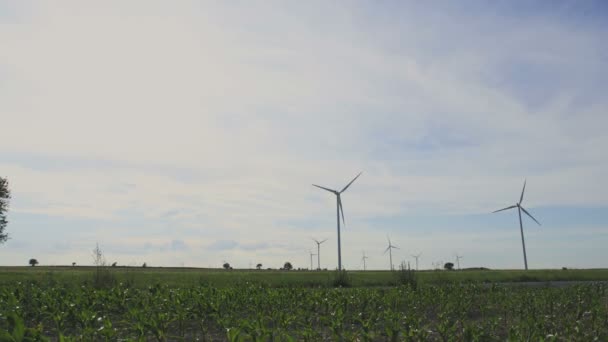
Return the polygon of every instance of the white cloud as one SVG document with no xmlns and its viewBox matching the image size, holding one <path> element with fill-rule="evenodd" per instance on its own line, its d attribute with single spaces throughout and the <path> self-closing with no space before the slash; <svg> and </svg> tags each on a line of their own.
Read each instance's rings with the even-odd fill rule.
<svg viewBox="0 0 608 342">
<path fill-rule="evenodd" d="M 601 26 L 572 26 L 556 13 L 530 19 L 495 14 L 473 15 L 456 9 L 419 6 L 389 10 L 344 4 L 261 4 L 246 6 L 181 2 L 168 7 L 162 2 L 106 2 L 96 5 L 68 2 L 64 7 L 42 3 L 15 11 L 18 19 L 0 21 L 0 118 L 4 127 L 0 140 L 0 169 L 10 180 L 14 195 L 13 212 L 102 221 L 104 228 L 87 231 L 85 245 L 111 232 L 119 236 L 128 230 L 136 241 L 122 249 L 137 249 L 149 242 L 164 247 L 181 240 L 189 247 L 177 257 L 157 256 L 157 261 L 210 257 L 195 250 L 219 241 L 232 241 L 244 248 L 227 251 L 225 257 L 240 258 L 240 263 L 267 252 L 266 265 L 278 255 L 296 256 L 295 247 L 301 245 L 303 261 L 311 233 L 334 237 L 334 197 L 311 187 L 310 183 L 339 188 L 361 169 L 365 174 L 343 197 L 348 223 L 358 229 L 344 234 L 352 261 L 373 234 L 386 228 L 361 225 L 363 219 L 433 213 L 439 215 L 487 212 L 516 200 L 524 177 L 530 181 L 526 202 L 531 206 L 573 205 L 606 206 L 608 164 L 602 149 L 608 142 L 602 128 L 607 126 L 606 99 L 598 92 L 607 50 L 599 43 L 607 30 Z M 27 156 L 40 164 L 35 168 L 14 155 Z M 144 229 L 154 221 L 171 231 Z M 430 250 L 435 242 L 422 239 L 420 245 Z"/>
</svg>

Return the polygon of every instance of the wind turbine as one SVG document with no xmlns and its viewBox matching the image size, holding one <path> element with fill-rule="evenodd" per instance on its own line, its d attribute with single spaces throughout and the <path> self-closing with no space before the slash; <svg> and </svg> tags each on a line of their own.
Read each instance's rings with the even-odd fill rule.
<svg viewBox="0 0 608 342">
<path fill-rule="evenodd" d="M 528 270 L 527 258 L 526 253 L 525 243 L 523 230 L 522 217 L 521 213 L 522 211 L 538 224 L 540 226 L 540 222 L 538 221 L 527 211 L 524 208 L 521 204 L 524 197 L 524 193 L 526 185 L 526 180 L 524 183 L 522 191 L 519 202 L 514 205 L 498 210 L 494 211 L 493 213 L 511 209 L 516 208 L 518 209 L 520 228 L 522 243 L 524 260 L 525 266 L 525 270 Z"/>
<path fill-rule="evenodd" d="M 414 254 L 410 255 L 415 258 L 416 262 L 416 269 L 418 272 L 418 261 L 419 257 L 423 254 L 421 253 L 420 253 L 416 255 Z"/>
<path fill-rule="evenodd" d="M 389 252 L 390 268 L 391 272 L 393 270 L 392 255 L 392 248 L 399 249 L 399 247 L 392 245 L 389 237 L 387 235 L 388 242 L 388 246 L 386 250 L 384 252 L 385 255 L 387 251 Z"/>
<path fill-rule="evenodd" d="M 363 260 L 364 271 L 366 271 L 366 259 L 367 259 L 369 258 L 365 255 L 365 251 L 363 251 L 362 262 Z"/>
<path fill-rule="evenodd" d="M 318 240 L 313 238 L 313 242 L 314 240 L 317 245 L 318 249 L 317 255 L 318 257 L 318 267 L 319 271 L 321 269 L 320 264 L 320 245 L 326 241 L 327 241 L 327 239 L 321 240 L 323 241 L 318 241 Z"/>
<path fill-rule="evenodd" d="M 462 257 L 463 259 L 463 256 L 459 256 L 457 253 L 455 256 L 457 263 L 458 270 L 460 270 L 460 266 L 459 261 Z"/>
<path fill-rule="evenodd" d="M 338 242 L 337 240 L 338 246 L 338 269 L 340 272 L 342 268 L 341 257 L 341 250 L 340 227 L 340 213 L 342 217 L 342 221 L 345 226 L 345 221 L 344 217 L 343 208 L 340 195 L 360 176 L 362 172 L 360 172 L 355 178 L 344 187 L 341 191 L 333 190 L 328 188 L 313 184 L 312 185 L 319 188 L 335 194 L 337 199 L 337 232 Z"/>
<path fill-rule="evenodd" d="M 313 252 L 311 251 L 309 251 L 310 255 L 310 263 L 311 267 L 310 269 L 312 272 L 313 268 L 313 256 L 318 254 L 311 253 Z"/>
</svg>

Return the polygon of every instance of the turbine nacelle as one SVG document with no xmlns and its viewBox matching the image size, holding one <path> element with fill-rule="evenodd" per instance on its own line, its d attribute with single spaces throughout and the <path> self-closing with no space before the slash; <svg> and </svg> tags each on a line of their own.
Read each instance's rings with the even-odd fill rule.
<svg viewBox="0 0 608 342">
<path fill-rule="evenodd" d="M 318 244 L 316 245 L 320 245 L 326 241 L 328 240 L 326 239 L 324 239 L 320 241 L 316 239 L 312 238 L 312 240 L 316 243 Z"/>
<path fill-rule="evenodd" d="M 523 186 L 522 191 L 519 202 L 511 206 L 501 209 L 492 212 L 492 213 L 496 213 L 501 211 L 510 210 L 508 209 L 518 208 L 518 210 L 522 211 L 533 220 L 540 226 L 541 225 L 539 221 L 534 218 L 521 204 L 523 202 L 524 194 L 526 186 L 526 181 L 524 181 L 524 185 Z"/>
</svg>

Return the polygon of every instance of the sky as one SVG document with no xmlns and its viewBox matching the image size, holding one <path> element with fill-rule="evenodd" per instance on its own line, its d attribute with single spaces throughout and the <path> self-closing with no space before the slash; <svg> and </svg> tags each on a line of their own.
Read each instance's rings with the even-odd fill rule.
<svg viewBox="0 0 608 342">
<path fill-rule="evenodd" d="M 220 267 L 225 261 L 239 269 L 258 264 L 276 269 L 289 260 L 295 267 L 310 268 L 310 250 L 317 251 L 311 238 L 328 239 L 321 247 L 321 268 L 337 268 L 336 197 L 311 185 L 340 189 L 361 171 L 361 177 L 342 195 L 346 224 L 342 229 L 342 258 L 345 269 L 361 270 L 364 250 L 369 269 L 388 269 L 387 237 L 401 249 L 393 250 L 393 263 L 413 262 L 411 255 L 421 253 L 420 268 L 430 268 L 461 256 L 460 267 L 524 268 L 517 211 L 490 213 L 518 202 L 524 180 L 528 180 L 523 205 L 543 226 L 523 217 L 529 268 L 595 268 L 608 266 L 608 133 L 608 65 L 608 7 L 604 1 L 464 1 L 460 2 L 368 1 L 230 1 L 98 1 L 0 1 L 0 175 L 10 181 L 9 240 L 0 246 L 0 265 L 27 265 L 29 258 L 37 258 L 41 265 L 93 264 L 92 251 L 98 243 L 107 261 L 125 265 Z"/>
</svg>

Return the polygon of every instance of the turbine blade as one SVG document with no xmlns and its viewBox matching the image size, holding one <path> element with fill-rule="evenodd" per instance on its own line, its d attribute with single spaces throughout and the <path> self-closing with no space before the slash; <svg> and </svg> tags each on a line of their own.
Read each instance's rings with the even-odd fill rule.
<svg viewBox="0 0 608 342">
<path fill-rule="evenodd" d="M 361 171 L 356 177 L 343 188 L 340 192 L 341 193 L 345 191 L 362 173 Z"/>
<path fill-rule="evenodd" d="M 336 193 L 336 191 L 328 188 L 323 187 L 318 185 L 312 184 L 314 186 L 321 189 L 334 193 Z"/>
<path fill-rule="evenodd" d="M 329 239 L 325 239 L 321 241 L 318 243 L 321 244 L 328 240 Z"/>
<path fill-rule="evenodd" d="M 526 181 L 525 179 L 524 183 L 520 199 L 519 204 L 521 204 L 523 200 L 524 196 L 524 193 L 526 185 Z"/>
<path fill-rule="evenodd" d="M 391 246 L 391 247 L 397 249 L 401 249 L 399 247 L 395 246 Z"/>
<path fill-rule="evenodd" d="M 514 205 L 498 210 L 492 212 L 492 213 L 496 213 L 502 211 L 510 209 L 517 207 L 516 205 Z"/>
<path fill-rule="evenodd" d="M 536 222 L 539 226 L 541 225 L 539 221 L 538 221 L 527 211 L 522 207 L 520 205 L 520 207 L 525 214 L 526 214 Z"/>
<path fill-rule="evenodd" d="M 387 246 L 387 248 L 384 252 L 383 254 L 387 254 L 385 253 L 391 248 L 390 244 L 388 248 Z"/>
<path fill-rule="evenodd" d="M 345 222 L 344 214 L 343 209 L 343 207 L 340 196 L 338 193 L 338 204 L 339 208 L 342 218 L 344 226 L 346 225 Z"/>
</svg>

